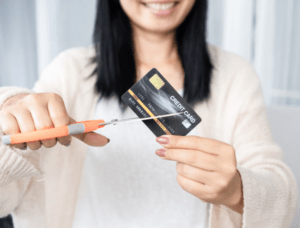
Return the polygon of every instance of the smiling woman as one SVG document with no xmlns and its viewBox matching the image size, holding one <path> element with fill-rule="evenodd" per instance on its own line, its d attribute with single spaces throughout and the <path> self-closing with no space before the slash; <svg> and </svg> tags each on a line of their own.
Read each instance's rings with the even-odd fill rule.
<svg viewBox="0 0 300 228">
<path fill-rule="evenodd" d="M 98 64 L 93 74 L 97 74 L 96 90 L 104 97 L 109 98 L 112 94 L 116 94 L 121 104 L 122 104 L 121 96 L 138 80 L 155 66 L 160 71 L 176 90 L 184 88 L 184 96 L 191 105 L 209 98 L 209 85 L 211 76 L 212 66 L 206 42 L 206 27 L 207 1 L 184 0 L 176 1 L 151 1 L 129 0 L 118 0 L 108 1 L 104 0 L 98 2 L 98 7 L 94 35 L 94 40 L 96 51 L 96 56 L 93 61 Z M 152 8 L 165 7 L 170 4 L 173 4 L 171 11 L 163 16 L 155 14 L 170 11 L 168 10 L 157 10 Z M 101 56 L 106 56 L 106 58 L 101 58 Z"/>
<path fill-rule="evenodd" d="M 125 119 L 135 117 L 134 113 L 122 103 L 121 96 L 148 71 L 155 67 L 186 100 L 203 120 L 188 136 L 168 135 L 155 138 L 142 122 L 102 129 L 93 132 L 75 135 L 76 141 L 68 136 L 11 145 L 0 144 L 0 217 L 12 213 L 15 227 L 88 228 L 104 227 L 183 228 L 191 227 L 208 228 L 227 228 L 288 227 L 295 211 L 297 190 L 294 178 L 282 158 L 282 151 L 272 140 L 265 113 L 264 104 L 258 79 L 251 65 L 241 58 L 206 43 L 206 24 L 207 0 L 179 0 L 173 1 L 153 0 L 98 0 L 93 47 L 68 50 L 59 55 L 49 66 L 35 85 L 33 91 L 12 87 L 0 88 L 0 136 L 68 125 L 76 120 L 104 119 Z M 195 120 L 184 112 L 187 123 Z M 181 106 L 177 100 L 172 99 L 175 105 Z"/>
</svg>

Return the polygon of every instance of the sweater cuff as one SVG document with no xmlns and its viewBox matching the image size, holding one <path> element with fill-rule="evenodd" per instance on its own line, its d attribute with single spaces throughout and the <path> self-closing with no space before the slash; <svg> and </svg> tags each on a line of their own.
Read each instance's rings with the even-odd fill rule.
<svg viewBox="0 0 300 228">
<path fill-rule="evenodd" d="M 0 186 L 7 184 L 18 179 L 20 179 L 24 177 L 28 177 L 36 175 L 42 175 L 42 172 L 39 170 L 31 163 L 20 154 L 19 154 L 12 149 L 5 145 L 1 145 L 0 148 Z"/>
<path fill-rule="evenodd" d="M 220 204 L 212 204 L 211 203 L 209 220 L 210 228 L 229 228 L 227 227 L 236 228 L 241 228 L 242 226 L 242 222 L 243 216 L 237 212 L 236 212 L 225 206 Z"/>
<path fill-rule="evenodd" d="M 260 226 L 251 226 L 254 213 L 250 212 L 259 208 L 254 205 L 257 199 L 254 198 L 253 189 L 253 172 L 249 169 L 239 166 L 237 166 L 237 169 L 241 175 L 243 196 L 243 204 L 244 206 L 242 215 L 238 213 L 223 205 L 213 205 L 211 209 L 211 219 L 210 223 L 212 228 L 217 227 L 227 228 L 222 224 L 230 224 L 230 227 L 239 228 L 258 227 Z"/>
<path fill-rule="evenodd" d="M 3 87 L 1 88 L 0 89 L 0 109 L 5 101 L 9 98 L 16 95 L 25 94 L 29 94 L 34 93 L 34 92 L 30 90 L 25 88 L 15 87 Z"/>
<path fill-rule="evenodd" d="M 281 206 L 277 205 L 279 198 L 284 198 L 277 195 L 277 191 L 282 191 L 282 189 L 278 189 L 279 184 L 284 185 L 284 183 L 280 183 L 280 178 L 276 175 L 274 171 L 268 171 L 267 168 L 264 172 L 259 170 L 259 176 L 254 170 L 238 166 L 238 169 L 241 175 L 243 186 L 244 209 L 243 218 L 243 228 L 262 227 L 268 227 L 272 224 L 278 224 L 278 227 L 286 227 L 282 223 L 282 218 L 284 217 L 281 212 L 285 212 L 285 206 L 281 201 L 280 205 Z"/>
<path fill-rule="evenodd" d="M 254 210 L 259 209 L 254 205 L 257 200 L 257 199 L 254 198 L 254 195 L 252 191 L 254 188 L 252 178 L 253 180 L 253 172 L 249 169 L 239 166 L 237 168 L 241 176 L 243 188 L 243 198 L 244 204 L 243 215 L 243 219 L 242 223 L 243 225 L 242 227 L 244 228 L 249 227 L 253 227 L 249 224 L 251 224 L 251 219 L 253 220 L 252 215 L 253 217 L 253 213 L 251 216 L 251 210 Z"/>
<path fill-rule="evenodd" d="M 210 228 L 220 227 L 225 228 L 225 223 L 227 227 L 230 223 L 230 227 L 239 228 L 244 227 L 242 228 L 250 227 L 247 225 L 246 227 L 246 224 L 250 224 L 249 223 L 248 219 L 252 219 L 249 217 L 249 213 L 251 214 L 250 209 L 254 206 L 250 206 L 254 199 L 253 200 L 252 187 L 252 181 L 251 183 L 252 176 L 252 172 L 248 169 L 244 168 L 240 166 L 237 166 L 237 170 L 238 170 L 241 176 L 243 189 L 243 204 L 244 206 L 242 215 L 238 213 L 223 205 L 213 204 L 212 205 L 210 212 Z"/>
</svg>

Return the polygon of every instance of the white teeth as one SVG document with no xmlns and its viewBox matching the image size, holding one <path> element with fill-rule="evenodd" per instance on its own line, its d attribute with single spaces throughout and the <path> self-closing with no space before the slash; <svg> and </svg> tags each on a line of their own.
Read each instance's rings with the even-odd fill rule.
<svg viewBox="0 0 300 228">
<path fill-rule="evenodd" d="M 150 3 L 146 4 L 147 6 L 147 7 L 158 10 L 167 10 L 173 8 L 175 6 L 175 2 L 171 3 Z"/>
</svg>

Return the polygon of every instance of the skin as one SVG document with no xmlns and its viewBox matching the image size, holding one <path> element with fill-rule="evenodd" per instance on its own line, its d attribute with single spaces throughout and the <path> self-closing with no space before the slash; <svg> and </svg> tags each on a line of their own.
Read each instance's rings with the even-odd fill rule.
<svg viewBox="0 0 300 228">
<path fill-rule="evenodd" d="M 243 213 L 243 203 L 242 182 L 241 177 L 237 169 L 236 157 L 234 148 L 230 145 L 216 140 L 194 136 L 161 136 L 156 139 L 164 148 L 156 151 L 156 154 L 165 160 L 177 161 L 176 171 L 178 172 L 177 179 L 178 184 L 186 191 L 205 202 L 216 204 L 222 204 L 241 214 Z M 180 0 L 174 11 L 169 15 L 165 17 L 160 17 L 153 14 L 143 3 L 158 2 L 164 2 L 161 0 L 119 0 L 124 11 L 130 20 L 133 33 L 133 41 L 134 45 L 138 80 L 150 70 L 154 67 L 158 69 L 176 90 L 183 88 L 184 76 L 184 71 L 178 53 L 175 37 L 175 33 L 176 29 L 184 20 L 193 7 L 195 0 Z"/>
</svg>

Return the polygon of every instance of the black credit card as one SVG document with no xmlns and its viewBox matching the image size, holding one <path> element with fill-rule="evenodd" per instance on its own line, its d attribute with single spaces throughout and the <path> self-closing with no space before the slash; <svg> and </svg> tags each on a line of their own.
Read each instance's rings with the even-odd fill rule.
<svg viewBox="0 0 300 228">
<path fill-rule="evenodd" d="M 136 114 L 140 118 L 148 117 L 181 112 L 183 114 L 174 116 L 143 121 L 146 126 L 158 137 L 159 136 L 168 134 L 185 136 L 186 135 L 201 122 L 201 118 L 197 114 L 192 108 L 178 93 L 160 73 L 157 69 L 153 68 L 146 75 L 130 88 L 127 92 L 122 95 L 122 99 Z"/>
</svg>

